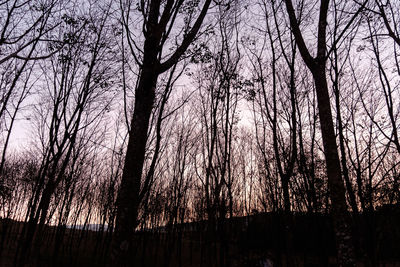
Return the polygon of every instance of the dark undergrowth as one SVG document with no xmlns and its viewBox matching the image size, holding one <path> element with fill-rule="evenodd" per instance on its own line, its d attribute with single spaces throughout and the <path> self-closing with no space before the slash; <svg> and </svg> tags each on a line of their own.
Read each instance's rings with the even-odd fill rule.
<svg viewBox="0 0 400 267">
<path fill-rule="evenodd" d="M 211 226 L 205 221 L 155 229 L 147 231 L 137 232 L 134 238 L 136 247 L 131 253 L 132 266 L 161 266 L 165 267 L 196 266 L 212 267 L 227 266 L 304 266 L 335 266 L 335 242 L 333 229 L 328 215 L 320 214 L 295 214 L 289 217 L 279 213 L 264 213 L 250 216 L 223 220 Z M 15 255 L 21 241 L 19 236 L 23 223 L 2 219 L 0 225 L 1 247 L 0 266 L 21 266 L 16 259 L 25 257 L 24 266 L 112 266 L 110 259 L 110 235 L 102 232 L 76 230 L 49 226 L 44 229 L 40 244 L 34 243 L 28 255 Z M 358 266 L 400 266 L 400 208 L 391 207 L 353 217 L 353 230 Z M 60 239 L 60 228 L 63 232 Z"/>
</svg>

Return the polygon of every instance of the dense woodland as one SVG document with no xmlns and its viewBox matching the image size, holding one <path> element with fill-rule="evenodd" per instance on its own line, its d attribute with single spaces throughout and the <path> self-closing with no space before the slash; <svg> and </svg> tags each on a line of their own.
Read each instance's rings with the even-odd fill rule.
<svg viewBox="0 0 400 267">
<path fill-rule="evenodd" d="M 276 266 L 353 266 L 361 262 L 367 266 L 376 266 L 382 259 L 382 247 L 400 241 L 399 218 L 400 176 L 400 2 L 393 0 L 140 0 L 99 0 L 0 0 L 0 259 L 0 265 L 11 266 L 78 266 L 264 266 L 250 260 L 267 257 Z M 305 255 L 327 246 L 314 265 L 307 265 Z M 249 263 L 235 263 L 233 255 L 246 250 Z M 257 220 L 256 232 L 241 231 Z M 392 229 L 388 232 L 374 235 L 378 229 Z M 300 247 L 309 248 L 299 256 Z M 300 243 L 299 233 L 307 233 Z M 254 244 L 263 241 L 267 246 Z"/>
</svg>

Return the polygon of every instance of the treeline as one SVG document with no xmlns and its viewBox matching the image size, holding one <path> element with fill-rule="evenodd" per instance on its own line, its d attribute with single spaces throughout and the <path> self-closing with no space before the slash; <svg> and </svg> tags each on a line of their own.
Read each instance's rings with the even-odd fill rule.
<svg viewBox="0 0 400 267">
<path fill-rule="evenodd" d="M 127 264 L 129 252 L 138 250 L 132 237 L 134 230 L 167 227 L 206 219 L 217 230 L 229 218 L 263 212 L 282 212 L 287 231 L 285 244 L 289 255 L 293 244 L 291 213 L 331 213 L 335 230 L 339 263 L 350 267 L 355 261 L 351 225 L 359 223 L 359 214 L 370 212 L 383 205 L 399 205 L 400 147 L 399 31 L 400 7 L 396 1 L 268 1 L 130 1 L 13 1 L 0 2 L 0 118 L 1 140 L 0 184 L 1 252 L 5 253 L 8 242 L 17 236 L 14 263 L 22 265 L 46 243 L 63 244 L 67 229 L 99 224 L 99 246 L 119 265 Z M 58 227 L 49 240 L 44 233 L 47 224 Z M 223 230 L 212 235 L 223 243 Z M 8 219 L 25 222 L 22 226 L 12 224 Z M 59 247 L 54 245 L 54 258 L 59 254 Z M 21 128 L 27 129 L 25 136 L 21 137 Z"/>
</svg>

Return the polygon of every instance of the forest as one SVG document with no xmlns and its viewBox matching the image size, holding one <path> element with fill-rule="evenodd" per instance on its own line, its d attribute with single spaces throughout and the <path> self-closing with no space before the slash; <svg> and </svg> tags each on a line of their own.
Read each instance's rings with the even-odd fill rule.
<svg viewBox="0 0 400 267">
<path fill-rule="evenodd" d="M 196 266 L 206 267 L 250 266 L 400 266 L 400 0 L 35 0 L 0 0 L 0 266 Z"/>
</svg>

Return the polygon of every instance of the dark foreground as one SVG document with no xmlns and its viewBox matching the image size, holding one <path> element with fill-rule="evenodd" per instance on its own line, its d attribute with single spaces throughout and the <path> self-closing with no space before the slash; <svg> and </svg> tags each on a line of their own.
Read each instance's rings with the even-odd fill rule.
<svg viewBox="0 0 400 267">
<path fill-rule="evenodd" d="M 268 213 L 224 220 L 213 224 L 202 222 L 179 225 L 138 232 L 135 237 L 136 250 L 132 252 L 132 266 L 161 266 L 165 267 L 194 266 L 216 267 L 225 266 L 335 266 L 335 245 L 333 231 L 329 216 L 321 214 L 297 214 L 289 217 L 276 213 Z M 33 246 L 26 261 L 26 266 L 112 266 L 109 259 L 111 238 L 111 232 L 106 230 L 99 231 L 72 229 L 56 227 L 46 227 L 41 244 Z M 400 266 L 400 209 L 391 207 L 353 217 L 355 242 L 358 266 Z M 15 266 L 15 257 L 19 242 L 18 234 L 23 224 L 6 220 L 0 220 L 1 245 L 0 266 Z"/>
</svg>

